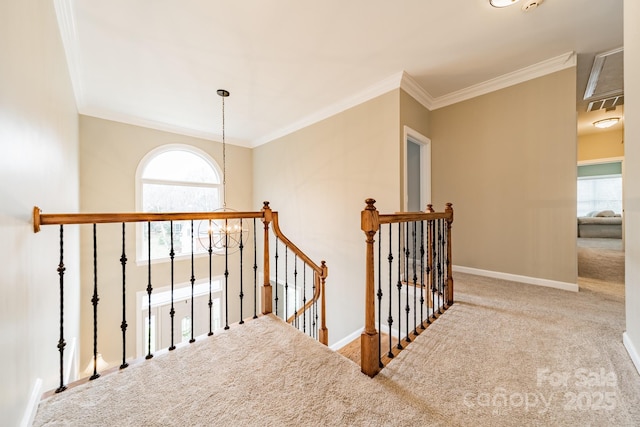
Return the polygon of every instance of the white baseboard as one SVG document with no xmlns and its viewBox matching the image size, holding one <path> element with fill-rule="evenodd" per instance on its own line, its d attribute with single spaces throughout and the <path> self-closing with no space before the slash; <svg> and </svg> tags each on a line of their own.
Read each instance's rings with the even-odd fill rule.
<svg viewBox="0 0 640 427">
<path fill-rule="evenodd" d="M 499 272 L 485 270 L 461 266 L 453 265 L 452 268 L 454 272 L 458 272 L 499 279 L 547 287 L 574 292 L 579 292 L 579 287 L 577 284 L 532 277 Z"/>
<path fill-rule="evenodd" d="M 42 379 L 37 378 L 33 388 L 24 414 L 22 420 L 20 424 L 21 427 L 28 427 L 32 426 L 39 404 L 42 391 Z"/>
<path fill-rule="evenodd" d="M 328 347 L 331 349 L 335 351 L 339 350 L 340 349 L 353 341 L 358 338 L 359 338 L 365 328 L 361 327 L 347 336 L 336 342 L 330 346 Z"/>
<path fill-rule="evenodd" d="M 624 345 L 628 352 L 630 357 L 638 372 L 640 375 L 640 354 L 637 350 L 627 333 L 628 332 L 623 332 L 623 341 Z"/>
</svg>

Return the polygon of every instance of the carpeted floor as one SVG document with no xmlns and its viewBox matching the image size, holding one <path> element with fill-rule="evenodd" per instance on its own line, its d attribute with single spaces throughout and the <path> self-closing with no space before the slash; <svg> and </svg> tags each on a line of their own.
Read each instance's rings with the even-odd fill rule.
<svg viewBox="0 0 640 427">
<path fill-rule="evenodd" d="M 578 252 L 578 276 L 582 278 L 595 279 L 607 282 L 624 283 L 624 252 L 622 239 L 594 238 L 577 238 Z"/>
<path fill-rule="evenodd" d="M 357 365 L 268 315 L 212 337 L 59 394 L 41 403 L 34 425 L 122 426 L 187 425 L 254 425 L 305 426 L 309 425 L 506 426 L 640 426 L 640 378 L 620 340 L 624 327 L 624 285 L 612 283 L 581 282 L 581 292 L 575 293 L 457 273 L 456 279 L 456 303 L 372 380 L 360 373 Z"/>
</svg>

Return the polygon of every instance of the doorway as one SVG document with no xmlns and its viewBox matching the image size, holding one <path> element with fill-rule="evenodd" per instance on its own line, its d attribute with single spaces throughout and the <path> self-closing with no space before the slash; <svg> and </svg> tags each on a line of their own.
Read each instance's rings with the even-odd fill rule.
<svg viewBox="0 0 640 427">
<path fill-rule="evenodd" d="M 424 211 L 429 203 L 431 203 L 431 140 L 408 126 L 404 126 L 404 131 L 404 193 L 404 211 L 413 212 Z"/>
</svg>

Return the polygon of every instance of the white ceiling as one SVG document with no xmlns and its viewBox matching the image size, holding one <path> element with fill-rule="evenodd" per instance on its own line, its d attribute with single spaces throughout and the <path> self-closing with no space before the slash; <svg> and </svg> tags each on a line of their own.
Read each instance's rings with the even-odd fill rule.
<svg viewBox="0 0 640 427">
<path fill-rule="evenodd" d="M 227 142 L 253 147 L 395 86 L 399 87 L 403 73 L 434 109 L 470 88 L 554 58 L 568 60 L 567 53 L 576 52 L 578 63 L 578 99 L 582 96 L 593 58 L 596 53 L 622 46 L 622 0 L 546 0 L 535 10 L 525 13 L 516 5 L 501 9 L 492 8 L 486 0 L 325 0 L 318 2 L 294 0 L 152 0 L 55 0 L 79 113 L 219 140 L 221 132 L 221 100 L 215 91 L 221 87 L 232 92 L 225 102 Z"/>
</svg>

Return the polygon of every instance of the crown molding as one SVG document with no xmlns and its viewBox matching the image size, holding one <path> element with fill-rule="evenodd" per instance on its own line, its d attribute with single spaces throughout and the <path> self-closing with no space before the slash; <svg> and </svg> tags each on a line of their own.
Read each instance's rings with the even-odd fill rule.
<svg viewBox="0 0 640 427">
<path fill-rule="evenodd" d="M 85 107 L 78 113 L 86 116 L 132 125 L 169 133 L 212 141 L 221 143 L 222 139 L 222 135 L 207 131 L 184 127 L 178 125 L 155 121 L 109 110 L 100 109 L 88 107 Z M 226 137 L 224 143 L 247 148 L 252 148 L 252 145 L 247 141 L 239 139 Z"/>
<path fill-rule="evenodd" d="M 419 84 L 412 76 L 407 73 L 403 71 L 400 86 L 405 92 L 411 96 L 422 105 L 429 110 L 434 109 L 434 105 L 435 101 L 434 97 L 430 94 L 423 88 Z"/>
<path fill-rule="evenodd" d="M 370 100 L 400 87 L 403 77 L 406 73 L 403 71 L 394 74 L 362 91 L 329 106 L 303 118 L 302 119 L 263 137 L 257 139 L 253 141 L 252 147 L 256 147 L 267 143 L 306 127 Z"/>
<path fill-rule="evenodd" d="M 54 0 L 54 6 L 66 59 L 71 82 L 76 101 L 76 107 L 79 111 L 86 105 L 85 100 L 81 63 L 79 59 L 77 32 L 72 4 L 71 0 Z"/>
<path fill-rule="evenodd" d="M 577 66 L 577 57 L 575 52 L 568 52 L 563 54 L 518 70 L 460 90 L 435 98 L 433 105 L 433 109 L 437 109 L 511 86 L 536 78 L 569 68 Z"/>
</svg>

